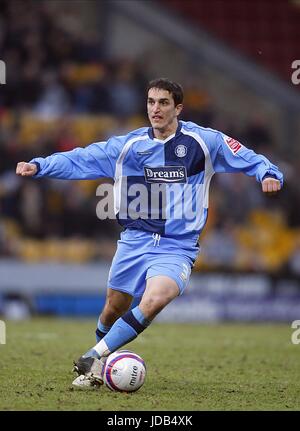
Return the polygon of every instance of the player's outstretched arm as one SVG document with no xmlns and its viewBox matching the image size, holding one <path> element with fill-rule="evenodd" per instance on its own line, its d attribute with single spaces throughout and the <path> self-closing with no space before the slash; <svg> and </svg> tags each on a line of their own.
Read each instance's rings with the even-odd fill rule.
<svg viewBox="0 0 300 431">
<path fill-rule="evenodd" d="M 274 194 L 281 190 L 281 185 L 280 181 L 274 178 L 265 178 L 262 182 L 262 191 L 267 194 Z"/>
<path fill-rule="evenodd" d="M 16 175 L 38 178 L 46 177 L 51 178 L 73 180 L 79 180 L 96 179 L 100 177 L 114 177 L 115 169 L 115 163 L 119 156 L 123 141 L 116 137 L 104 142 L 100 142 L 91 144 L 85 148 L 79 147 L 67 152 L 58 152 L 44 158 L 40 157 L 34 158 L 28 162 L 19 162 L 16 169 Z"/>
<path fill-rule="evenodd" d="M 283 175 L 276 165 L 272 163 L 264 156 L 260 154 L 256 154 L 253 150 L 249 149 L 237 141 L 221 133 L 218 133 L 216 139 L 216 146 L 217 150 L 216 155 L 213 159 L 213 167 L 215 172 L 220 172 L 235 173 L 242 172 L 249 176 L 255 176 L 257 181 L 261 183 L 263 192 L 270 195 L 278 192 L 283 187 Z"/>
<path fill-rule="evenodd" d="M 33 163 L 28 163 L 23 161 L 18 163 L 16 169 L 16 174 L 25 177 L 30 177 L 34 176 L 37 172 L 37 165 Z"/>
</svg>

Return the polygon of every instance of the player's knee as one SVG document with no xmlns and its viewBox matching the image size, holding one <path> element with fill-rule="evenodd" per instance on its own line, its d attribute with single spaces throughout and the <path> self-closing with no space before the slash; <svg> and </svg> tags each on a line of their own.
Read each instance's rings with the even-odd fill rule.
<svg viewBox="0 0 300 431">
<path fill-rule="evenodd" d="M 169 303 L 172 298 L 160 295 L 152 295 L 142 300 L 141 305 L 142 310 L 144 311 L 145 317 L 150 318 L 154 317 L 156 315 Z"/>
</svg>

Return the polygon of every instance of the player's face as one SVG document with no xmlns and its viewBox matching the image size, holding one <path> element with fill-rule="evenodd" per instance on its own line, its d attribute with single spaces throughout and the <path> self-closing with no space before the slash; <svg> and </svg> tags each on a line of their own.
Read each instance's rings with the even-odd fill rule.
<svg viewBox="0 0 300 431">
<path fill-rule="evenodd" d="M 169 91 L 157 88 L 151 88 L 148 93 L 147 106 L 148 116 L 153 129 L 157 129 L 161 131 L 168 130 L 175 131 L 177 127 L 177 117 L 180 113 L 182 109 L 182 105 L 180 104 L 175 107 L 174 99 Z"/>
</svg>

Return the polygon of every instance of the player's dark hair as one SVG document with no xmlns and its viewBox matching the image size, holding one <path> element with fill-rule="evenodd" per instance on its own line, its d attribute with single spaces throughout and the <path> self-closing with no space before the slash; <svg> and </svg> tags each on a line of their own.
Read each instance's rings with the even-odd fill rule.
<svg viewBox="0 0 300 431">
<path fill-rule="evenodd" d="M 171 93 L 175 104 L 175 106 L 182 103 L 183 101 L 183 89 L 181 85 L 166 78 L 159 78 L 149 82 L 147 89 L 147 94 L 150 89 L 155 88 L 166 90 Z"/>
</svg>

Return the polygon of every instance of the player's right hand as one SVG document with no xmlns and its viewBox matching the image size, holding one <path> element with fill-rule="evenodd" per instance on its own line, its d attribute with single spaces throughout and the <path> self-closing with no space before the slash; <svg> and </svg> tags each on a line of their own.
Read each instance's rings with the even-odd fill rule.
<svg viewBox="0 0 300 431">
<path fill-rule="evenodd" d="M 28 177 L 35 175 L 37 172 L 37 168 L 36 164 L 24 162 L 20 162 L 17 164 L 16 173 L 16 174 L 21 176 Z"/>
</svg>

